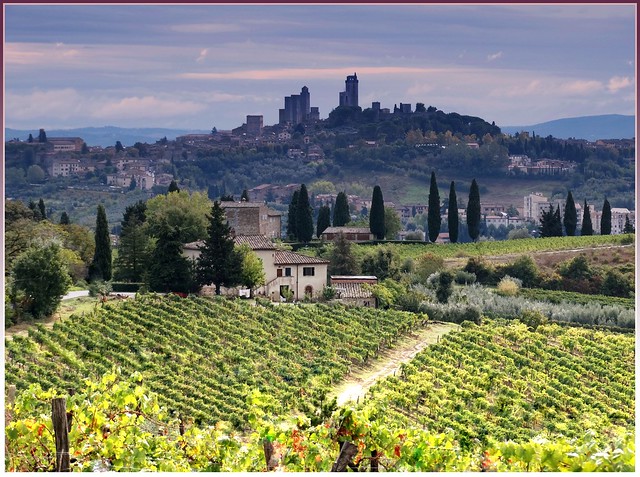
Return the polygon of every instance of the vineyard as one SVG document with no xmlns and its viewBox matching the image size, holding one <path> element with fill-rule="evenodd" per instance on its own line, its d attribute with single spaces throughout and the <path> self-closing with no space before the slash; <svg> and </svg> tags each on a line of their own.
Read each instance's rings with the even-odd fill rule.
<svg viewBox="0 0 640 477">
<path fill-rule="evenodd" d="M 94 328 L 93 340 L 103 353 L 114 347 L 103 366 L 121 365 L 123 373 L 108 372 L 93 380 L 83 380 L 77 394 L 68 396 L 67 408 L 72 418 L 69 435 L 72 470 L 159 471 L 327 471 L 338 466 L 345 451 L 351 451 L 343 466 L 360 471 L 631 471 L 635 470 L 634 387 L 634 335 L 545 325 L 533 330 L 518 322 L 490 321 L 480 326 L 466 323 L 417 355 L 395 375 L 375 384 L 364 402 L 336 410 L 319 420 L 293 412 L 282 404 L 288 396 L 298 402 L 295 390 L 280 373 L 294 366 L 296 356 L 277 355 L 272 341 L 282 348 L 287 345 L 276 336 L 294 325 L 306 328 L 291 339 L 287 351 L 298 354 L 304 350 L 312 364 L 296 378 L 308 385 L 327 383 L 337 377 L 337 370 L 372 354 L 381 342 L 390 343 L 401 330 L 418 324 L 411 315 L 305 305 L 301 307 L 251 306 L 238 302 L 149 298 L 117 309 L 110 308 L 85 319 L 68 320 L 75 323 L 88 322 L 83 334 Z M 26 387 L 28 380 L 18 369 L 36 365 L 56 389 L 42 390 L 39 384 L 30 384 L 8 409 L 5 467 L 11 471 L 52 470 L 56 458 L 51 427 L 51 397 L 66 394 L 67 379 L 90 367 L 88 359 L 80 365 L 80 332 L 68 337 L 56 350 L 53 336 L 40 331 L 18 345 L 22 352 L 40 356 L 30 361 L 9 343 L 8 380 Z M 209 392 L 203 367 L 220 379 L 241 368 L 232 363 L 226 374 L 205 363 L 212 361 L 181 344 L 169 326 L 185 326 L 187 344 L 219 315 L 212 331 L 200 345 L 218 360 L 251 355 L 250 340 L 260 341 L 265 358 L 254 357 L 253 375 L 243 375 L 244 402 L 235 404 L 247 423 L 241 431 L 221 422 L 212 425 L 188 423 L 183 427 L 178 417 L 159 406 L 193 405 L 186 395 L 171 398 L 148 391 L 165 375 L 180 393 L 192 392 L 185 385 Z M 110 330 L 109 321 L 119 321 L 119 333 L 137 335 L 137 341 L 117 340 L 114 334 L 103 346 L 98 336 Z M 363 333 L 374 327 L 381 338 L 373 342 L 371 333 L 358 339 L 346 331 L 352 327 Z M 225 320 L 238 321 L 246 333 L 231 333 Z M 47 363 L 49 359 L 65 369 L 67 377 L 58 377 Z M 55 328 L 59 341 L 73 330 Z M 147 356 L 136 372 L 137 353 Z M 324 374 L 311 371 L 313 366 L 326 366 Z M 161 326 L 144 321 L 151 314 Z M 171 361 L 181 359 L 178 373 Z M 137 342 L 137 351 L 126 350 Z"/>
<path fill-rule="evenodd" d="M 162 404 L 175 413 L 200 423 L 224 420 L 241 429 L 247 422 L 247 396 L 256 389 L 275 397 L 272 412 L 281 413 L 320 406 L 330 385 L 340 380 L 354 364 L 361 364 L 374 357 L 380 349 L 393 343 L 401 334 L 426 323 L 427 316 L 404 312 L 367 309 L 348 309 L 341 306 L 311 305 L 306 306 L 261 304 L 254 306 L 245 302 L 220 299 L 161 297 L 150 295 L 116 305 L 108 305 L 87 316 L 74 316 L 55 324 L 51 331 L 39 326 L 30 329 L 28 338 L 17 337 L 6 343 L 5 362 L 6 384 L 15 384 L 19 391 L 32 383 L 39 383 L 44 389 L 82 389 L 84 377 L 92 376 L 98 378 L 118 367 L 123 375 L 141 373 L 148 387 L 159 395 Z"/>
<path fill-rule="evenodd" d="M 462 448 L 490 440 L 525 442 L 542 433 L 553 436 L 578 437 L 588 428 L 600 434 L 616 426 L 633 430 L 635 415 L 635 379 L 634 358 L 635 340 L 634 336 L 575 328 L 562 328 L 555 324 L 539 326 L 534 332 L 518 321 L 509 323 L 490 323 L 480 326 L 467 323 L 462 332 L 446 334 L 438 344 L 425 349 L 409 364 L 403 365 L 399 374 L 381 381 L 372 388 L 367 406 L 384 409 L 384 422 L 419 427 L 442 433 L 451 428 Z"/>
</svg>

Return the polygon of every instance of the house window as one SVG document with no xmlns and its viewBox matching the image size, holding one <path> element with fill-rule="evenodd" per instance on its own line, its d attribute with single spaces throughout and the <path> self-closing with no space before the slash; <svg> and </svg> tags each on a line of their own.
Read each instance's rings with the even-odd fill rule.
<svg viewBox="0 0 640 477">
<path fill-rule="evenodd" d="M 292 269 L 290 267 L 286 267 L 285 270 L 285 276 L 287 277 L 291 277 L 292 275 Z"/>
<path fill-rule="evenodd" d="M 315 274 L 315 268 L 313 267 L 304 267 L 303 270 L 303 276 L 314 276 Z"/>
<path fill-rule="evenodd" d="M 280 267 L 278 270 L 277 268 L 277 277 L 282 277 L 283 275 L 283 271 Z"/>
</svg>

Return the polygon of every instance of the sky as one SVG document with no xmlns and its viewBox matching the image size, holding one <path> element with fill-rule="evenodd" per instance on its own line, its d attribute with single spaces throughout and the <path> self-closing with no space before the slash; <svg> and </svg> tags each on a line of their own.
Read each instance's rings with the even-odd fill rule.
<svg viewBox="0 0 640 477">
<path fill-rule="evenodd" d="M 317 106 L 324 119 L 337 105 L 347 75 L 358 74 L 360 106 L 365 109 L 374 101 L 389 109 L 400 103 L 422 103 L 445 111 L 480 117 L 499 126 L 524 126 L 561 118 L 607 114 L 636 114 L 636 4 L 498 5 L 412 4 L 292 5 L 114 5 L 26 5 L 4 3 L 4 115 L 5 127 L 20 129 L 64 129 L 89 126 L 158 127 L 200 130 L 235 128 L 246 122 L 246 115 L 263 115 L 265 125 L 276 124 L 286 95 L 299 94 L 303 85 L 309 87 L 311 106 Z"/>
</svg>

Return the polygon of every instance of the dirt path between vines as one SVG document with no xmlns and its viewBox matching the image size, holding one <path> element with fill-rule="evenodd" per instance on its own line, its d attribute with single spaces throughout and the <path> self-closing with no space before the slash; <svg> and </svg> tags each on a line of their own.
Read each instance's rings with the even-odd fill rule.
<svg viewBox="0 0 640 477">
<path fill-rule="evenodd" d="M 336 396 L 338 405 L 342 405 L 350 401 L 355 401 L 364 397 L 371 386 L 378 380 L 391 375 L 398 369 L 400 365 L 409 361 L 427 346 L 436 343 L 442 335 L 459 328 L 458 325 L 447 323 L 433 323 L 422 329 L 400 339 L 393 348 L 384 350 L 376 360 L 367 365 L 354 368 L 344 381 L 337 386 L 331 396 Z"/>
</svg>

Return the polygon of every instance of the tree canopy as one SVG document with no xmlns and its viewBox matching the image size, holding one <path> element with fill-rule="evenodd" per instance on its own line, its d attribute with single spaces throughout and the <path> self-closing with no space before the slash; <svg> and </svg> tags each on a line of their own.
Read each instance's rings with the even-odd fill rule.
<svg viewBox="0 0 640 477">
<path fill-rule="evenodd" d="M 451 243 L 457 243 L 458 239 L 459 231 L 459 220 L 457 200 L 454 181 L 452 181 L 450 187 L 448 206 L 448 221 L 449 239 Z"/>
<path fill-rule="evenodd" d="M 333 213 L 333 226 L 336 227 L 345 226 L 350 220 L 350 214 L 347 196 L 345 192 L 339 192 L 336 197 L 336 200 Z"/>
<path fill-rule="evenodd" d="M 469 236 L 475 242 L 478 238 L 480 233 L 481 217 L 481 212 L 479 188 L 475 179 L 473 179 L 470 190 L 467 208 L 467 223 Z"/>
<path fill-rule="evenodd" d="M 104 206 L 100 203 L 97 210 L 95 236 L 95 250 L 93 260 L 89 268 L 89 277 L 90 281 L 99 280 L 109 281 L 112 277 L 112 254 L 108 223 Z"/>
<path fill-rule="evenodd" d="M 370 231 L 373 233 L 376 239 L 381 240 L 385 238 L 385 215 L 384 200 L 380 186 L 376 185 L 373 190 L 372 199 L 372 203 L 369 218 Z"/>
<path fill-rule="evenodd" d="M 439 235 L 441 227 L 440 202 L 440 198 L 435 174 L 432 170 L 430 182 L 430 187 L 428 199 L 428 229 L 429 239 L 431 242 L 435 242 Z"/>
<path fill-rule="evenodd" d="M 179 230 L 181 242 L 188 243 L 203 239 L 207 234 L 207 226 L 208 222 L 207 215 L 211 209 L 211 202 L 205 192 L 195 192 L 190 194 L 185 189 L 171 193 L 158 195 L 146 201 L 146 219 L 151 235 L 158 236 L 163 221 L 172 228 Z"/>
</svg>

